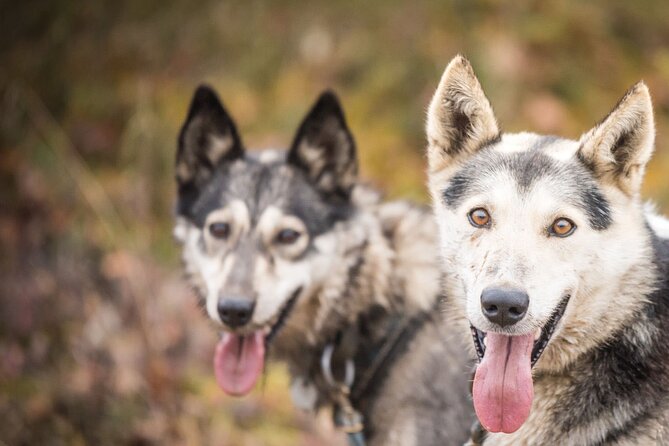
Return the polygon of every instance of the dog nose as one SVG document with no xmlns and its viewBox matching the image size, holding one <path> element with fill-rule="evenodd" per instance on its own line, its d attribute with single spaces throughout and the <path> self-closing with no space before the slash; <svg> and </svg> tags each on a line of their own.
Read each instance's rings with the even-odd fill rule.
<svg viewBox="0 0 669 446">
<path fill-rule="evenodd" d="M 529 297 L 527 293 L 521 290 L 516 289 L 491 287 L 483 290 L 481 297 L 481 305 L 484 316 L 491 322 L 504 327 L 512 325 L 522 320 L 526 313 L 529 306 Z"/>
<path fill-rule="evenodd" d="M 223 298 L 218 301 L 217 309 L 222 322 L 227 325 L 233 328 L 241 327 L 242 326 L 249 322 L 252 316 L 255 304 L 255 301 L 249 299 L 237 298 Z"/>
</svg>

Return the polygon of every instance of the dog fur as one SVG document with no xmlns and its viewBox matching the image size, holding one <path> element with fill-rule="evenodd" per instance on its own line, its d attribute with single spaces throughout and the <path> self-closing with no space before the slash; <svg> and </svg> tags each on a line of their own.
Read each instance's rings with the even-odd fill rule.
<svg viewBox="0 0 669 446">
<path fill-rule="evenodd" d="M 470 336 L 470 325 L 484 333 L 490 331 L 514 336 L 535 332 L 546 326 L 566 295 L 567 307 L 533 370 L 534 398 L 529 418 L 514 434 L 488 433 L 484 445 L 636 445 L 667 444 L 669 438 L 663 430 L 669 417 L 669 298 L 667 221 L 644 207 L 639 194 L 645 168 L 654 148 L 654 127 L 651 100 L 646 84 L 636 83 L 603 121 L 576 141 L 528 133 L 503 134 L 469 62 L 459 55 L 447 66 L 428 110 L 427 129 L 430 190 L 441 239 L 441 249 L 446 272 L 445 293 L 449 296 L 453 321 L 464 335 Z M 481 290 L 494 285 L 511 286 L 527 291 L 530 306 L 522 321 L 503 329 L 484 318 L 481 307 Z M 563 216 L 575 223 L 575 231 L 567 237 L 552 236 L 552 223 Z M 477 228 L 467 220 L 469 211 L 482 206 L 490 214 L 489 226 Z"/>
<path fill-rule="evenodd" d="M 334 359 L 336 372 L 347 357 L 354 360 L 357 378 L 365 375 L 366 359 L 372 346 L 382 343 L 392 321 L 424 314 L 426 318 L 408 335 L 405 343 L 382 373 L 351 402 L 364 415 L 366 436 L 370 445 L 460 445 L 465 439 L 473 418 L 467 388 L 470 367 L 464 345 L 450 333 L 434 306 L 440 295 L 436 226 L 426 210 L 405 202 L 380 202 L 376 192 L 358 183 L 356 149 L 337 98 L 330 92 L 323 93 L 303 122 L 289 151 L 246 152 L 232 120 L 212 89 L 201 86 L 196 92 L 180 135 L 176 166 L 178 190 L 176 237 L 182 244 L 185 269 L 208 314 L 219 330 L 246 333 L 255 330 L 264 331 L 270 355 L 287 363 L 291 375 L 294 400 L 298 406 L 311 410 L 335 405 L 318 363 L 327 343 L 337 343 Z M 223 324 L 217 310 L 219 300 L 232 294 L 256 302 L 251 322 L 234 330 Z M 207 230 L 213 222 L 229 222 L 231 232 L 225 241 L 214 239 Z M 297 232 L 297 240 L 289 244 L 276 243 L 278 233 L 286 228 Z M 356 340 L 345 343 L 340 339 L 350 337 Z"/>
</svg>

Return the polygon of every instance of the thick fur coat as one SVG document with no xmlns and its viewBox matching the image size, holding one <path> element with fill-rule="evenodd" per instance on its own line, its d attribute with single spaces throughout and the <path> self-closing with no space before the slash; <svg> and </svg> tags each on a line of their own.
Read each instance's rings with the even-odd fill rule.
<svg viewBox="0 0 669 446">
<path fill-rule="evenodd" d="M 356 149 L 337 98 L 331 93 L 324 93 L 303 121 L 288 151 L 247 152 L 230 117 L 212 90 L 202 86 L 196 93 L 179 139 L 176 169 L 179 190 L 175 234 L 182 244 L 185 269 L 211 320 L 223 334 L 216 355 L 216 374 L 222 387 L 231 394 L 244 394 L 253 386 L 265 354 L 287 363 L 291 376 L 295 404 L 309 410 L 337 406 L 331 387 L 324 378 L 320 361 L 327 345 L 334 345 L 333 370 L 339 380 L 346 361 L 353 361 L 355 372 L 350 402 L 362 415 L 369 445 L 459 445 L 465 440 L 473 418 L 468 393 L 469 366 L 465 347 L 442 320 L 436 305 L 441 297 L 436 225 L 425 210 L 404 202 L 380 202 L 377 193 L 358 184 Z M 375 359 L 390 336 L 401 333 L 380 369 L 370 375 Z"/>
<path fill-rule="evenodd" d="M 644 170 L 654 148 L 654 129 L 651 100 L 647 87 L 641 82 L 631 88 L 606 118 L 576 141 L 527 133 L 503 134 L 469 62 L 459 55 L 448 65 L 429 108 L 427 123 L 429 184 L 440 234 L 446 278 L 444 291 L 451 299 L 452 324 L 459 324 L 462 335 L 470 337 L 481 361 L 474 384 L 475 412 L 490 431 L 483 445 L 647 445 L 668 443 L 665 428 L 669 413 L 669 277 L 669 245 L 666 238 L 666 221 L 646 210 L 639 196 Z M 487 304 L 491 290 L 508 298 L 522 296 L 520 307 L 510 307 L 507 320 L 499 316 L 496 306 Z M 499 369 L 513 367 L 532 375 L 512 385 L 507 381 L 520 375 Z M 489 354 L 507 358 L 507 363 L 495 368 L 486 364 Z M 527 350 L 515 356 L 514 345 L 528 338 Z M 497 343 L 507 343 L 509 353 L 495 351 Z M 512 413 L 517 419 L 504 419 Z"/>
</svg>

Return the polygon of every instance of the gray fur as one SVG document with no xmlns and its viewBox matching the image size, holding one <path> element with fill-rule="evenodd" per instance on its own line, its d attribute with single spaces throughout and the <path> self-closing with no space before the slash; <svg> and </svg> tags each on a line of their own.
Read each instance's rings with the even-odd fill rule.
<svg viewBox="0 0 669 446">
<path fill-rule="evenodd" d="M 318 235 L 332 228 L 335 223 L 351 211 L 347 203 L 329 203 L 321 200 L 318 191 L 311 187 L 304 173 L 297 168 L 284 162 L 285 155 L 281 154 L 281 160 L 265 164 L 249 153 L 242 159 L 236 160 L 227 165 L 220 166 L 193 204 L 191 214 L 194 222 L 201 227 L 204 223 L 207 214 L 213 209 L 222 208 L 232 200 L 243 200 L 250 212 L 251 221 L 256 222 L 261 213 L 270 205 L 278 207 L 288 213 L 294 213 L 304 220 L 311 233 Z"/>
<path fill-rule="evenodd" d="M 611 223 L 612 219 L 609 203 L 603 195 L 592 173 L 576 160 L 568 163 L 560 163 L 543 152 L 548 151 L 555 137 L 537 137 L 536 141 L 528 151 L 509 153 L 499 153 L 494 150 L 495 144 L 489 146 L 467 160 L 462 167 L 456 172 L 443 189 L 442 195 L 446 204 L 453 209 L 469 196 L 482 193 L 482 185 L 475 179 L 501 175 L 507 175 L 515 181 L 519 195 L 529 194 L 538 180 L 552 183 L 556 194 L 562 196 L 587 213 L 591 227 L 598 230 L 606 229 Z"/>
<path fill-rule="evenodd" d="M 345 358 L 353 359 L 357 377 L 352 390 L 352 403 L 364 416 L 368 445 L 459 445 L 464 442 L 473 419 L 467 384 L 470 370 L 466 348 L 454 331 L 442 321 L 434 306 L 440 298 L 436 229 L 426 210 L 403 202 L 380 203 L 376 192 L 357 184 L 355 146 L 335 96 L 327 92 L 308 114 L 287 154 L 263 152 L 219 159 L 212 168 L 206 158 L 200 166 L 186 163 L 206 181 L 196 183 L 196 195 L 180 187 L 179 217 L 175 233 L 183 243 L 185 268 L 194 287 L 199 293 L 210 317 L 224 330 L 214 308 L 220 296 L 232 295 L 255 300 L 255 315 L 271 312 L 261 320 L 251 320 L 252 329 L 266 329 L 269 355 L 287 364 L 291 375 L 296 403 L 307 409 L 331 408 L 336 404 L 320 369 L 320 358 L 327 343 L 337 344 L 333 360 L 335 373 L 340 372 Z M 301 250 L 276 245 L 266 231 L 274 225 L 297 224 L 307 245 Z M 365 385 L 363 380 L 370 370 L 380 347 L 398 323 L 407 326 L 379 372 Z M 214 217 L 235 223 L 229 242 L 208 240 L 208 224 Z M 200 146 L 184 143 L 182 137 L 177 161 L 197 159 Z M 198 115 L 209 110 L 192 108 L 181 134 L 191 133 L 190 126 L 210 119 Z M 212 265 L 219 265 L 222 278 L 206 276 Z"/>
<path fill-rule="evenodd" d="M 569 295 L 564 314 L 556 324 L 533 370 L 534 398 L 529 416 L 514 433 L 488 433 L 483 446 L 538 445 L 668 445 L 669 397 L 669 245 L 666 230 L 666 220 L 645 209 L 639 198 L 644 169 L 653 151 L 654 127 L 650 96 L 643 82 L 631 88 L 603 121 L 576 141 L 525 133 L 501 135 L 500 140 L 464 154 L 452 152 L 453 144 L 468 146 L 454 130 L 461 123 L 444 120 L 456 99 L 461 110 L 469 110 L 481 127 L 468 129 L 469 136 L 489 132 L 496 120 L 484 95 L 469 63 L 459 55 L 449 64 L 430 106 L 427 126 L 431 192 L 440 229 L 443 259 L 448 267 L 444 287 L 450 298 L 450 320 L 460 324 L 463 336 L 469 336 L 470 324 L 480 330 L 501 332 L 480 316 L 480 289 L 500 282 L 512 283 L 529 290 L 530 310 L 521 322 L 504 332 L 522 336 L 546 328 L 546 315 L 554 314 Z M 565 238 L 538 235 L 555 217 L 587 221 Z M 484 228 L 474 228 L 465 221 L 468 210 L 479 205 L 490 211 L 492 223 Z M 452 84 L 461 87 L 454 94 Z"/>
</svg>

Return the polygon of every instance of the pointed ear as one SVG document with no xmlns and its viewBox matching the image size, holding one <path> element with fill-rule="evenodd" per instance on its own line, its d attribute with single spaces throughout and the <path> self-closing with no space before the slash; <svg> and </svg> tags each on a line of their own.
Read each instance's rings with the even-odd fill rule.
<svg viewBox="0 0 669 446">
<path fill-rule="evenodd" d="M 348 199 L 357 179 L 358 167 L 354 140 L 347 126 L 342 108 L 335 94 L 329 90 L 321 95 L 300 126 L 287 156 L 287 162 L 303 170 L 311 182 L 324 194 L 335 198 Z"/>
<path fill-rule="evenodd" d="M 500 137 L 500 131 L 491 106 L 468 60 L 459 54 L 448 65 L 429 106 L 427 118 L 428 160 L 430 172 L 434 173 L 440 171 L 457 160 L 472 154 L 480 148 Z"/>
<path fill-rule="evenodd" d="M 207 86 L 201 84 L 196 90 L 191 103 L 186 120 L 181 129 L 178 140 L 178 147 L 176 159 L 176 178 L 178 185 L 178 213 L 183 214 L 187 213 L 202 188 L 218 166 L 224 163 L 243 157 L 244 150 L 234 123 L 224 108 L 214 90 Z"/>
<path fill-rule="evenodd" d="M 580 138 L 580 147 L 577 153 L 578 158 L 600 179 L 611 182 L 629 195 L 636 194 L 640 189 L 646 165 L 650 159 L 653 151 L 655 132 L 651 98 L 647 87 L 642 81 L 632 86 L 604 120 Z"/>
</svg>

